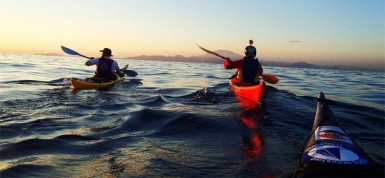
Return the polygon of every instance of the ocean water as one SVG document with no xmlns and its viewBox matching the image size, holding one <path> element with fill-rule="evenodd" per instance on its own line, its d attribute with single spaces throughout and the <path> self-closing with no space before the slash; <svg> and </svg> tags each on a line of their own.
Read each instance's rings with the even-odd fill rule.
<svg viewBox="0 0 385 178">
<path fill-rule="evenodd" d="M 213 64 L 168 62 L 117 59 L 121 66 L 130 63 L 130 69 L 140 73 L 135 77 L 128 77 L 110 89 L 100 90 L 71 90 L 69 81 L 70 77 L 84 78 L 92 76 L 95 67 L 84 67 L 85 58 L 69 57 L 0 54 L 0 177 L 289 177 L 296 169 L 299 163 L 302 147 L 310 133 L 316 109 L 315 97 L 322 91 L 331 102 L 331 108 L 343 126 L 366 153 L 378 163 L 384 165 L 385 159 L 385 74 L 372 72 L 265 67 L 263 72 L 273 74 L 280 78 L 280 83 L 273 85 L 269 84 L 261 105 L 240 102 L 228 88 L 228 79 L 235 70 L 224 70 L 223 65 Z"/>
</svg>

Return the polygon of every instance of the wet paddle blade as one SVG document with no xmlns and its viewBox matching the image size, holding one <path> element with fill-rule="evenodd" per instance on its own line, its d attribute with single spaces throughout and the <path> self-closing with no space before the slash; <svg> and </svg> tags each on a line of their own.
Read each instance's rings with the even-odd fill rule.
<svg viewBox="0 0 385 178">
<path fill-rule="evenodd" d="M 271 74 L 262 74 L 262 79 L 266 82 L 271 84 L 275 84 L 278 83 L 279 79 L 275 76 Z"/>
<path fill-rule="evenodd" d="M 138 75 L 139 74 L 135 71 L 131 70 L 120 70 L 123 71 L 127 76 L 132 77 L 134 77 Z"/>
</svg>

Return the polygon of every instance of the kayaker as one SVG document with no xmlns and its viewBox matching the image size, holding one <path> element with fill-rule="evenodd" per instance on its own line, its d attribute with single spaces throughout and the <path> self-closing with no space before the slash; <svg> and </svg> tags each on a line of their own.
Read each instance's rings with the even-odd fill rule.
<svg viewBox="0 0 385 178">
<path fill-rule="evenodd" d="M 232 81 L 235 83 L 254 83 L 259 82 L 259 76 L 261 76 L 263 72 L 263 69 L 258 60 L 258 58 L 256 58 L 256 49 L 253 45 L 252 47 L 253 41 L 254 40 L 249 40 L 250 45 L 245 48 L 245 57 L 242 59 L 235 61 L 231 61 L 230 58 L 226 58 L 224 62 L 224 68 L 227 69 L 233 69 L 237 68 L 237 73 L 232 77 Z"/>
<path fill-rule="evenodd" d="M 121 72 L 118 64 L 115 60 L 112 59 L 112 53 L 111 49 L 107 48 L 105 48 L 102 50 L 99 51 L 102 52 L 102 56 L 99 58 L 92 58 L 85 63 L 86 66 L 97 65 L 97 68 L 95 73 L 95 77 L 112 80 L 115 80 L 116 78 L 115 74 L 114 76 L 114 72 L 115 72 L 121 76 L 125 75 L 123 74 L 125 73 Z"/>
</svg>

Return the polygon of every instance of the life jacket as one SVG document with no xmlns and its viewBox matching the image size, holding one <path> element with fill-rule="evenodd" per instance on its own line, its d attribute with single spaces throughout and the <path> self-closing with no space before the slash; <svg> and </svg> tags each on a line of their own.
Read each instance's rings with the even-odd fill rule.
<svg viewBox="0 0 385 178">
<path fill-rule="evenodd" d="M 108 79 L 113 80 L 115 80 L 116 76 L 114 74 L 111 70 L 112 65 L 113 61 L 114 60 L 104 57 L 103 57 L 99 59 L 99 63 L 97 65 L 96 73 L 96 77 Z"/>
<path fill-rule="evenodd" d="M 259 70 L 258 72 L 259 66 L 260 65 L 258 59 L 259 58 L 247 57 L 247 56 L 243 58 L 243 61 L 242 66 L 238 71 L 238 73 L 237 78 L 242 81 L 245 82 L 258 82 L 259 80 Z"/>
</svg>

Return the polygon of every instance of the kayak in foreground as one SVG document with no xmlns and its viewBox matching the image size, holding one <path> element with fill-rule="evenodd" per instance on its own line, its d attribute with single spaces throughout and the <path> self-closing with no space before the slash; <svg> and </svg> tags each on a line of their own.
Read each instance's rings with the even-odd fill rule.
<svg viewBox="0 0 385 178">
<path fill-rule="evenodd" d="M 83 79 L 71 78 L 71 80 L 72 88 L 77 89 L 93 89 L 108 88 L 112 87 L 114 84 L 118 82 L 123 80 L 123 77 L 118 76 L 120 75 L 115 74 L 116 78 L 115 80 L 108 80 L 94 77 Z"/>
<path fill-rule="evenodd" d="M 303 149 L 302 156 L 299 167 L 293 176 L 294 177 L 383 177 L 384 175 L 383 171 L 355 142 L 352 138 L 341 126 L 339 122 L 335 119 L 333 114 L 323 93 L 319 94 L 316 114 L 311 133 Z"/>
<path fill-rule="evenodd" d="M 263 95 L 265 86 L 265 82 L 263 81 L 262 81 L 257 84 L 251 85 L 253 84 L 240 84 L 234 83 L 231 79 L 229 83 L 230 90 L 234 91 L 237 97 L 244 98 L 252 101 L 256 103 L 258 103 L 261 99 Z"/>
</svg>

